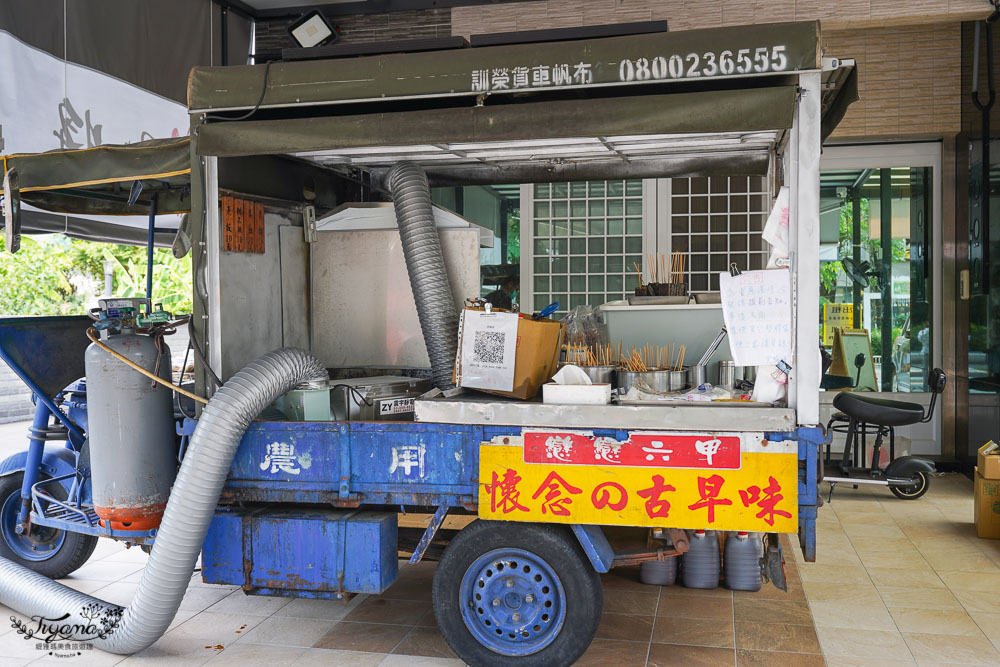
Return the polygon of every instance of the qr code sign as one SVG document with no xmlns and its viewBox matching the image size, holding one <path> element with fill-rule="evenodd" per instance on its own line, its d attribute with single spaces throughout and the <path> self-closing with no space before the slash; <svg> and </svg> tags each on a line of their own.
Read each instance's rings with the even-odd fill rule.
<svg viewBox="0 0 1000 667">
<path fill-rule="evenodd" d="M 475 361 L 479 363 L 486 363 L 499 364 L 504 362 L 503 355 L 506 335 L 504 332 L 482 331 L 475 331 L 474 349 L 473 352 Z"/>
</svg>

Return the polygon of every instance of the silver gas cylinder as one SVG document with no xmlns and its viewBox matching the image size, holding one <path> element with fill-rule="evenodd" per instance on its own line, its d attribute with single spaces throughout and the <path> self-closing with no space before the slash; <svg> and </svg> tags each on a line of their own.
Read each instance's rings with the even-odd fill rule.
<svg viewBox="0 0 1000 667">
<path fill-rule="evenodd" d="M 85 352 L 91 473 L 95 510 L 104 525 L 131 530 L 151 529 L 159 525 L 178 466 L 171 390 L 162 383 L 157 383 L 114 357 L 98 345 L 92 343 Z M 159 350 L 152 336 L 136 333 L 136 319 L 143 299 L 101 299 L 100 339 L 108 347 L 145 369 L 155 372 L 166 381 L 171 381 L 171 361 L 169 349 L 163 342 Z"/>
</svg>

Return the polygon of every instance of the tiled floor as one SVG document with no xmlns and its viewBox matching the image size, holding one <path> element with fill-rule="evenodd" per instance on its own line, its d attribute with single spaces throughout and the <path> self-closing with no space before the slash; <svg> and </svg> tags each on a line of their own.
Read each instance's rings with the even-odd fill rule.
<svg viewBox="0 0 1000 667">
<path fill-rule="evenodd" d="M 604 613 L 597 637 L 578 665 L 796 665 L 1000 664 L 1000 541 L 977 540 L 972 527 L 972 485 L 964 476 L 948 475 L 934 480 L 929 495 L 917 501 L 899 501 L 884 490 L 838 488 L 833 502 L 820 510 L 818 563 L 802 563 L 797 547 L 788 549 L 788 594 L 768 586 L 755 594 L 645 586 L 637 581 L 636 568 L 619 569 L 604 577 Z M 128 659 L 94 650 L 72 659 L 55 659 L 24 640 L 9 626 L 0 626 L 0 666 L 37 665 L 251 665 L 460 665 L 437 631 L 429 600 L 434 563 L 404 567 L 398 580 L 384 596 L 360 596 L 348 603 L 245 596 L 234 587 L 204 585 L 196 574 L 170 630 L 152 647 Z M 123 605 L 130 601 L 147 556 L 103 540 L 91 561 L 65 582 L 77 589 Z"/>
<path fill-rule="evenodd" d="M 1000 541 L 977 539 L 973 525 L 973 485 L 965 476 L 953 474 L 933 478 L 929 494 L 916 501 L 899 501 L 886 490 L 863 486 L 857 490 L 837 486 L 833 501 L 819 510 L 817 563 L 801 564 L 801 553 L 791 550 L 800 565 L 800 575 L 826 661 L 831 665 L 890 664 L 961 664 L 1000 665 Z"/>
</svg>

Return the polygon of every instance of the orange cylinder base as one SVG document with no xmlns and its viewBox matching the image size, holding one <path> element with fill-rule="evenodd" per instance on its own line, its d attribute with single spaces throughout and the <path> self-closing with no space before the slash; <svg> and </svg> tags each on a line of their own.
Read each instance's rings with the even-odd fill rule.
<svg viewBox="0 0 1000 667">
<path fill-rule="evenodd" d="M 95 506 L 95 510 L 100 520 L 99 524 L 103 527 L 109 527 L 114 530 L 149 530 L 159 527 L 166 504 L 157 504 L 148 506 L 124 508 L 107 508 Z"/>
</svg>

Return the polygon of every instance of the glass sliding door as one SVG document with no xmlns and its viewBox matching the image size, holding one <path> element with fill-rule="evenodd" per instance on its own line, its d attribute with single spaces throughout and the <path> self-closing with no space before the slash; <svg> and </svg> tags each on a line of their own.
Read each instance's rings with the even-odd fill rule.
<svg viewBox="0 0 1000 667">
<path fill-rule="evenodd" d="M 820 313 L 822 344 L 830 351 L 835 327 L 868 330 L 876 383 L 858 389 L 888 392 L 927 392 L 926 378 L 934 356 L 934 317 L 932 202 L 934 170 L 928 166 L 859 167 L 826 169 L 821 172 L 821 250 L 820 254 L 821 300 Z"/>
</svg>

